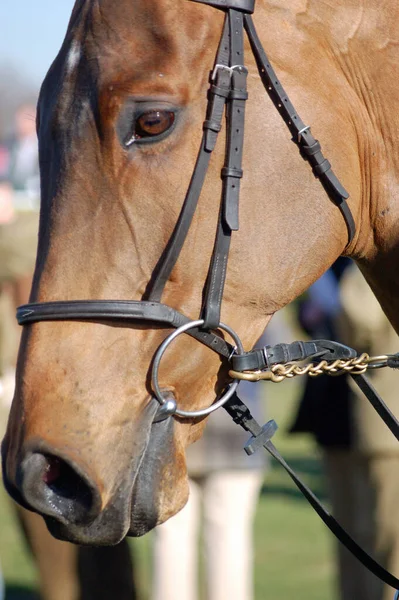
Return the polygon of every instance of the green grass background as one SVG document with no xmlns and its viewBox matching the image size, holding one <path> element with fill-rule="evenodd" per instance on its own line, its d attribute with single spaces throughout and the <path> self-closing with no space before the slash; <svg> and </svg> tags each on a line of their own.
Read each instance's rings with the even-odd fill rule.
<svg viewBox="0 0 399 600">
<path fill-rule="evenodd" d="M 273 461 L 270 466 L 259 502 L 254 528 L 255 538 L 255 600 L 335 600 L 335 570 L 333 552 L 335 543 L 331 535 L 279 465 Z M 276 446 L 295 469 L 324 500 L 324 483 L 319 453 L 311 439 L 305 436 L 288 436 L 286 430 L 294 413 L 300 382 L 288 381 L 281 384 L 261 384 L 265 393 L 265 404 L 268 416 L 276 420 L 280 428 L 274 439 Z M 32 592 L 36 589 L 36 575 L 34 566 L 15 523 L 8 498 L 1 487 L 0 496 L 0 560 L 8 588 L 7 600 L 26 600 L 35 598 Z M 136 570 L 142 600 L 148 600 L 151 574 L 151 534 L 141 539 L 131 541 L 137 565 Z"/>
</svg>

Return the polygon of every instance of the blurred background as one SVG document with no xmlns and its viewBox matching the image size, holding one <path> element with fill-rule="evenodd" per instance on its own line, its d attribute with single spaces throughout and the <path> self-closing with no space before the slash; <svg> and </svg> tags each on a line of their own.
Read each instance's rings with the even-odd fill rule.
<svg viewBox="0 0 399 600">
<path fill-rule="evenodd" d="M 62 42 L 73 4 L 73 0 L 15 0 L 0 3 L 0 402 L 0 434 L 4 432 L 14 384 L 16 352 L 19 334 L 14 319 L 15 306 L 26 301 L 34 262 L 39 193 L 36 138 L 34 133 L 35 105 L 40 85 Z M 211 590 L 207 551 L 197 554 L 179 542 L 173 527 L 128 543 L 115 551 L 91 553 L 51 541 L 40 522 L 17 510 L 0 487 L 0 600 L 88 600 L 92 598 L 186 600 L 197 597 L 206 600 L 220 598 Z M 382 444 L 371 451 L 365 437 L 359 445 L 363 417 L 354 411 L 355 397 L 344 379 L 338 385 L 325 378 L 315 390 L 307 380 L 291 380 L 278 385 L 261 383 L 251 390 L 243 389 L 243 397 L 256 404 L 261 419 L 274 418 L 280 427 L 273 441 L 286 460 L 328 506 L 334 505 L 334 509 L 344 522 L 374 554 L 387 556 L 396 552 L 395 543 L 375 526 L 379 491 L 385 485 L 371 477 L 375 457 L 397 458 L 395 447 Z M 256 481 L 253 487 L 253 505 L 248 507 L 248 552 L 245 577 L 249 580 L 247 591 L 223 597 L 235 600 L 385 600 L 393 596 L 337 549 L 335 541 L 280 467 L 273 462 L 261 460 L 256 464 Z M 372 334 L 359 340 L 354 333 L 362 326 L 358 311 L 350 308 L 361 298 L 364 305 L 367 294 L 355 274 L 356 284 L 346 284 L 345 306 L 339 288 L 344 271 L 353 273 L 353 267 L 346 263 L 335 268 L 300 300 L 282 312 L 275 320 L 268 343 L 287 342 L 315 337 L 347 336 L 372 349 Z M 165 572 L 174 561 L 179 582 L 191 567 L 183 561 L 194 553 L 196 592 L 179 592 L 179 583 L 173 580 L 173 594 L 168 596 Z M 193 490 L 207 481 L 206 451 L 199 446 L 190 459 Z M 199 543 L 211 553 L 214 542 L 208 539 L 206 502 L 203 498 L 204 525 L 199 525 Z M 371 304 L 375 314 L 373 335 L 389 328 L 377 305 Z M 221 433 L 216 422 L 204 438 L 209 449 Z M 238 524 L 232 519 L 227 524 L 238 546 Z M 355 516 L 364 504 L 368 509 L 359 525 Z M 238 462 L 228 467 L 221 466 L 219 472 L 238 470 Z M 210 502 L 221 506 L 225 499 L 215 496 Z"/>
</svg>

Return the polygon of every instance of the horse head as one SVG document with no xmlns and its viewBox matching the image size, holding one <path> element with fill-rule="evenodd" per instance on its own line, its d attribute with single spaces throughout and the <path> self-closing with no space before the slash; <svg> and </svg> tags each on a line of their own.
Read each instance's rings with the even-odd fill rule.
<svg viewBox="0 0 399 600">
<path fill-rule="evenodd" d="M 223 13 L 210 6 L 186 0 L 77 0 L 62 47 L 42 85 L 37 114 L 42 191 L 38 254 L 30 302 L 148 300 L 156 274 L 179 216 L 200 147 L 209 80 L 223 27 Z M 165 327 L 153 322 L 125 323 L 103 318 L 36 322 L 24 328 L 18 362 L 16 390 L 3 447 L 4 479 L 13 498 L 43 515 L 53 535 L 82 544 L 115 544 L 127 534 L 140 536 L 181 509 L 188 497 L 185 448 L 200 437 L 206 419 L 171 418 L 153 422 L 158 409 L 149 375 L 152 360 L 165 335 Z M 274 313 L 303 292 L 342 252 L 366 254 L 366 234 L 357 234 L 348 248 L 348 233 L 343 219 L 293 145 L 283 123 L 265 95 L 254 59 L 245 45 L 249 95 L 241 188 L 240 229 L 233 236 L 224 292 L 221 320 L 238 332 L 245 347 L 250 349 Z M 285 84 L 308 121 L 319 123 L 318 136 L 325 141 L 335 169 L 351 192 L 351 207 L 357 224 L 362 214 L 362 190 L 356 132 L 345 115 L 345 94 L 330 103 L 334 90 L 349 87 L 335 61 L 326 54 L 327 73 L 323 79 L 315 70 L 314 59 L 325 43 L 305 20 L 293 10 L 258 1 L 256 21 L 262 36 L 268 31 L 271 56 L 280 67 Z M 199 315 L 218 222 L 221 188 L 220 173 L 224 163 L 226 139 L 223 131 L 215 148 L 185 244 L 163 290 L 162 303 L 195 320 Z M 227 383 L 226 361 L 190 336 L 180 336 L 164 357 L 159 376 L 162 392 L 172 394 L 181 409 L 191 410 L 210 405 Z M 299 65 L 293 54 L 304 53 Z"/>
</svg>

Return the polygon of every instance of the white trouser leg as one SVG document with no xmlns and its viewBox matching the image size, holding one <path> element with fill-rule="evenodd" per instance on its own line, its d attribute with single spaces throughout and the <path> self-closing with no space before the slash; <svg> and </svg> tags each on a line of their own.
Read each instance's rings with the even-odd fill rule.
<svg viewBox="0 0 399 600">
<path fill-rule="evenodd" d="M 152 600 L 197 600 L 198 581 L 197 574 L 198 540 L 198 531 L 200 515 L 200 489 L 194 482 L 190 481 L 190 495 L 187 505 L 176 515 L 155 529 L 154 538 L 153 559 L 154 563 L 152 593 Z"/>
<path fill-rule="evenodd" d="M 205 559 L 207 578 L 207 600 L 251 600 L 253 596 L 253 521 L 261 486 L 263 481 L 263 472 L 256 470 L 231 470 L 217 472 L 207 477 L 203 491 L 204 501 L 204 531 Z"/>
</svg>

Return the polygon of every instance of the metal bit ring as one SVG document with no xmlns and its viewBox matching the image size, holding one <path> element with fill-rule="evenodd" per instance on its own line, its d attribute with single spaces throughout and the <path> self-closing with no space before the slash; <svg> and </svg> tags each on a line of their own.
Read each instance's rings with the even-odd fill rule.
<svg viewBox="0 0 399 600">
<path fill-rule="evenodd" d="M 187 323 L 178 328 L 165 339 L 158 349 L 154 357 L 152 369 L 152 385 L 155 396 L 162 406 L 169 400 L 163 394 L 158 381 L 160 362 L 166 350 L 173 340 L 181 334 L 195 327 L 201 327 L 205 321 L 201 319 Z M 206 416 L 213 412 L 222 406 L 232 397 L 238 386 L 239 380 L 235 379 L 229 386 L 226 392 L 216 401 L 210 406 L 206 408 L 198 410 L 190 411 L 181 410 L 176 408 L 174 414 L 180 417 L 187 418 L 197 418 Z M 228 333 L 232 338 L 236 346 L 235 351 L 238 355 L 244 352 L 242 343 L 236 332 L 224 323 L 220 323 L 218 328 Z"/>
</svg>

